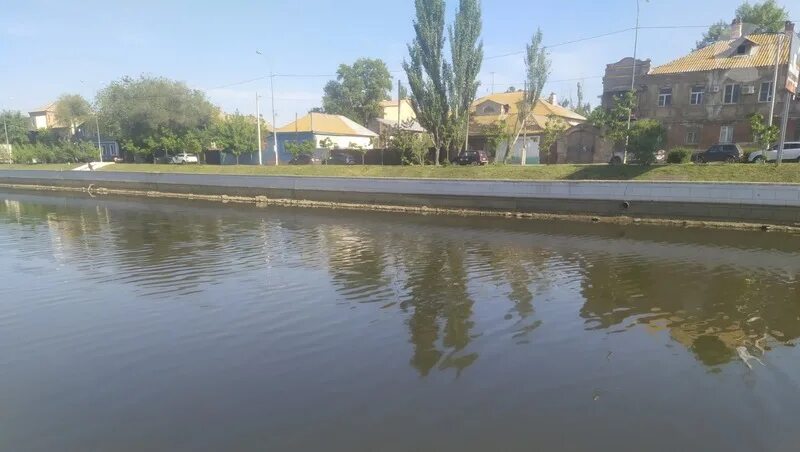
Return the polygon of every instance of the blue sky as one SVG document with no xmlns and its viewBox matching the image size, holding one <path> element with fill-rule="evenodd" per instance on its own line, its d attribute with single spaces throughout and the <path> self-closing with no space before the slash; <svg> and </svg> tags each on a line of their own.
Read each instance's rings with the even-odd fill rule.
<svg viewBox="0 0 800 452">
<path fill-rule="evenodd" d="M 227 111 L 255 112 L 255 91 L 264 93 L 262 112 L 270 116 L 269 82 L 265 79 L 240 83 L 270 73 L 313 75 L 334 74 L 339 63 L 350 63 L 360 57 L 384 58 L 391 70 L 399 71 L 412 35 L 413 0 L 341 0 L 226 0 L 102 0 L 15 0 L 4 6 L 0 22 L 0 108 L 28 111 L 51 101 L 63 93 L 79 93 L 90 99 L 105 83 L 126 75 L 152 74 L 177 79 L 207 92 L 211 100 Z M 634 27 L 636 0 L 483 0 L 485 55 L 489 57 L 521 50 L 538 26 L 543 30 L 546 44 L 558 43 Z M 595 103 L 601 89 L 600 77 L 606 64 L 632 54 L 633 31 L 552 48 L 552 82 L 545 88 L 563 97 L 575 94 L 575 78 L 584 80 L 588 98 Z M 738 0 L 642 0 L 641 26 L 706 25 L 721 19 L 731 20 Z M 319 104 L 323 85 L 331 77 L 276 77 L 275 100 L 279 126 Z M 687 52 L 701 35 L 702 28 L 641 30 L 638 54 L 659 65 Z M 489 93 L 493 72 L 496 92 L 504 90 L 509 83 L 520 87 L 524 69 L 521 55 L 487 59 L 482 67 L 480 95 Z M 781 1 L 796 22 L 800 17 L 800 2 Z M 452 16 L 458 0 L 448 0 L 448 12 Z M 404 78 L 402 71 L 392 75 Z"/>
</svg>

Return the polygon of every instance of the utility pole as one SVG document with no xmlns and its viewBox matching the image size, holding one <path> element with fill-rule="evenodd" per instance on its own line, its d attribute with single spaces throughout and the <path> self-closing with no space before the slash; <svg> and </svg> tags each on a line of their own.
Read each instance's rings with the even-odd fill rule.
<svg viewBox="0 0 800 452">
<path fill-rule="evenodd" d="M 636 60 L 637 62 L 638 41 L 640 13 L 640 1 L 636 0 L 636 19 L 635 34 L 633 58 L 631 81 L 631 92 L 633 92 L 635 97 Z M 629 111 L 625 147 L 623 153 L 623 164 L 627 164 L 627 155 L 630 136 L 630 132 L 632 123 L 632 107 Z"/>
<path fill-rule="evenodd" d="M 495 90 L 495 72 L 491 72 L 491 93 L 489 94 L 494 94 Z"/>
<path fill-rule="evenodd" d="M 278 139 L 276 119 L 275 109 L 274 102 L 274 75 L 272 72 L 270 75 L 271 101 L 272 115 L 273 125 L 272 123 L 273 131 L 273 149 L 275 160 L 275 165 L 278 166 L 279 165 L 278 146 Z"/>
<path fill-rule="evenodd" d="M 260 109 L 259 96 L 257 91 L 256 93 L 256 108 L 257 112 L 256 116 L 257 122 L 257 139 L 258 145 L 257 143 L 258 155 L 258 162 L 259 166 L 263 166 L 262 151 L 262 141 L 261 128 L 260 119 L 261 121 Z"/>
<path fill-rule="evenodd" d="M 7 121 L 5 116 L 4 115 L 3 119 L 5 134 L 6 147 L 10 146 L 8 133 L 7 126 Z"/>
<path fill-rule="evenodd" d="M 783 42 L 784 38 L 784 34 L 779 35 L 779 40 L 775 56 L 774 70 L 772 86 L 772 97 L 770 107 L 770 111 L 768 121 L 768 125 L 771 126 L 773 125 L 774 113 L 776 103 L 777 93 L 778 92 L 777 88 L 779 69 L 779 61 Z"/>
<path fill-rule="evenodd" d="M 102 164 L 103 160 L 103 155 L 101 143 L 98 114 L 96 112 L 95 117 L 96 127 L 98 148 L 100 155 L 100 161 Z"/>
<path fill-rule="evenodd" d="M 784 107 L 781 123 L 781 130 L 780 139 L 778 147 L 777 158 L 776 162 L 779 166 L 782 162 L 783 153 L 786 139 L 786 131 L 788 123 L 788 119 L 791 105 L 794 98 L 794 95 L 787 89 L 785 98 Z"/>
</svg>

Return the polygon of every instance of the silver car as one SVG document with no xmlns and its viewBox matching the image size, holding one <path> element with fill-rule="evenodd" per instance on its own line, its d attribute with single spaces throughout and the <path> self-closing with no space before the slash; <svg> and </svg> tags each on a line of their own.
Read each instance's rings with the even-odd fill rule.
<svg viewBox="0 0 800 452">
<path fill-rule="evenodd" d="M 196 164 L 200 162 L 197 155 L 188 153 L 181 153 L 172 157 L 171 162 L 174 164 L 185 164 L 192 163 Z"/>
<path fill-rule="evenodd" d="M 777 161 L 778 145 L 775 145 L 770 151 L 754 151 L 749 156 L 749 161 L 753 163 L 772 162 Z M 784 146 L 784 151 L 782 157 L 782 161 L 789 161 L 800 162 L 800 142 L 786 142 Z"/>
</svg>

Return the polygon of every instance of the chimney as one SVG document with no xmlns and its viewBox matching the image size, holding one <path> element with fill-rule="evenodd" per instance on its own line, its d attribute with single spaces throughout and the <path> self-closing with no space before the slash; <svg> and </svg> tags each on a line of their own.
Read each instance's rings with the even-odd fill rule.
<svg viewBox="0 0 800 452">
<path fill-rule="evenodd" d="M 552 91 L 548 99 L 548 102 L 553 105 L 556 105 L 558 101 L 557 95 L 553 92 Z"/>
<path fill-rule="evenodd" d="M 743 33 L 743 25 L 741 19 L 737 17 L 732 21 L 730 29 L 730 39 L 735 40 L 741 38 Z"/>
<path fill-rule="evenodd" d="M 790 21 L 786 21 L 785 24 L 785 33 L 789 36 L 791 36 L 792 32 L 793 34 L 795 29 L 795 25 L 794 23 Z"/>
</svg>

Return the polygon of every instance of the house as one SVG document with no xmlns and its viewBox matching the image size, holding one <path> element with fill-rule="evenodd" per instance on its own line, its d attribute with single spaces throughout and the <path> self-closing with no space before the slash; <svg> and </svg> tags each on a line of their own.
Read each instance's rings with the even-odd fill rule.
<svg viewBox="0 0 800 452">
<path fill-rule="evenodd" d="M 651 59 L 642 60 L 626 57 L 615 63 L 608 64 L 602 81 L 603 87 L 603 92 L 601 98 L 601 106 L 606 109 L 611 109 L 614 105 L 614 100 L 619 96 L 627 92 L 631 91 L 632 78 L 635 73 L 635 80 L 641 81 L 646 74 L 651 70 Z"/>
<path fill-rule="evenodd" d="M 329 150 L 325 145 L 329 143 L 333 149 L 348 149 L 356 146 L 363 149 L 372 149 L 378 136 L 376 133 L 341 115 L 334 115 L 312 112 L 278 129 L 276 133 L 269 137 L 268 146 L 265 150 L 265 162 L 274 162 L 273 145 L 276 134 L 279 159 L 283 162 L 288 162 L 293 157 L 286 149 L 286 143 L 291 142 L 313 141 L 315 147 L 321 154 Z"/>
<path fill-rule="evenodd" d="M 401 101 L 395 100 L 382 101 L 380 105 L 382 109 L 382 116 L 370 120 L 368 124 L 368 128 L 377 134 L 379 138 L 378 146 L 383 147 L 388 147 L 388 140 L 397 129 L 399 120 L 401 130 L 416 133 L 426 133 L 426 130 L 416 121 L 416 115 L 411 103 L 407 98 Z"/>
<path fill-rule="evenodd" d="M 496 135 L 499 130 L 504 137 L 513 133 L 520 118 L 519 108 L 524 98 L 524 92 L 513 92 L 492 94 L 475 100 L 470 110 L 469 139 L 469 150 L 482 150 L 494 155 L 496 160 L 502 160 L 508 148 L 507 139 Z M 526 163 L 536 163 L 540 162 L 539 143 L 547 122 L 552 116 L 561 119 L 570 127 L 585 122 L 586 118 L 558 104 L 556 96 L 552 94 L 547 100 L 538 99 L 516 143 L 511 151 L 509 161 L 518 163 L 522 161 L 524 154 Z M 489 149 L 495 143 L 496 149 Z"/>
<path fill-rule="evenodd" d="M 742 35 L 742 23 L 735 19 L 731 26 L 730 39 L 716 42 L 666 64 L 654 68 L 636 81 L 638 101 L 635 117 L 657 119 L 667 128 L 667 149 L 680 146 L 704 149 L 715 143 L 733 143 L 748 144 L 754 142 L 749 117 L 754 113 L 761 113 L 765 118 L 769 117 L 772 98 L 777 90 L 774 112 L 777 125 L 786 101 L 790 102 L 790 119 L 787 130 L 787 139 L 800 139 L 798 124 L 800 116 L 800 102 L 792 101 L 785 88 L 791 39 L 794 34 L 794 24 L 787 22 L 784 33 Z M 773 85 L 777 55 L 778 66 L 778 88 Z"/>
<path fill-rule="evenodd" d="M 55 102 L 52 102 L 36 110 L 29 112 L 29 114 L 31 121 L 32 130 L 53 129 L 64 129 L 68 127 L 62 124 L 57 120 L 55 110 Z"/>
</svg>

